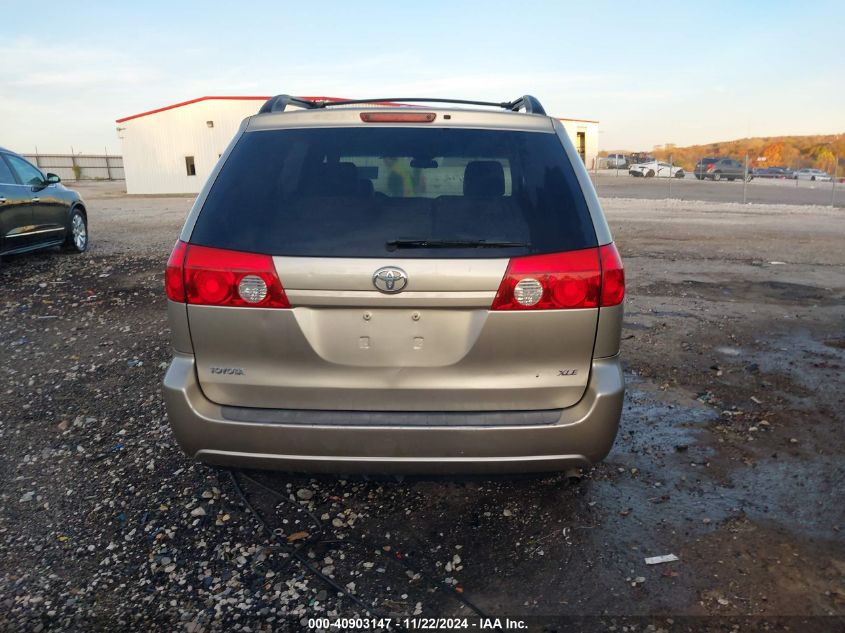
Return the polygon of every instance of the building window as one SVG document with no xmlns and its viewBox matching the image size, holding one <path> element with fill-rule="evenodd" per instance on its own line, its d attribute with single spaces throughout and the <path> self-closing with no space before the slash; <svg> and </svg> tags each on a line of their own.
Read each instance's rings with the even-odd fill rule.
<svg viewBox="0 0 845 633">
<path fill-rule="evenodd" d="M 186 156 L 185 159 L 187 175 L 190 176 L 196 176 L 196 170 L 194 158 L 193 156 Z"/>
</svg>

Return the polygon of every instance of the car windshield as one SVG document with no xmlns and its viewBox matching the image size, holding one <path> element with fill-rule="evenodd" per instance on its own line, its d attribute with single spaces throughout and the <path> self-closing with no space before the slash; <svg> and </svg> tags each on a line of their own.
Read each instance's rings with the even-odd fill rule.
<svg viewBox="0 0 845 633">
<path fill-rule="evenodd" d="M 390 253 L 392 257 L 506 257 L 523 254 L 568 251 L 597 245 L 588 208 L 573 168 L 556 133 L 444 128 L 361 127 L 318 128 L 246 132 L 236 145 L 210 191 L 191 236 L 191 243 L 250 252 L 298 256 L 377 257 Z"/>
</svg>

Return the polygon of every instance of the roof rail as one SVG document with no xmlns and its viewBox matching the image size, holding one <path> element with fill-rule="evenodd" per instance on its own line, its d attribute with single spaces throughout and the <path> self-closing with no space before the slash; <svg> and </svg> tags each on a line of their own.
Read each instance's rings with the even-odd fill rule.
<svg viewBox="0 0 845 633">
<path fill-rule="evenodd" d="M 530 95 L 525 95 L 507 104 L 507 108 L 513 111 L 517 111 L 524 109 L 527 114 L 535 114 L 546 115 L 545 110 L 537 98 Z"/>
<path fill-rule="evenodd" d="M 262 106 L 259 110 L 259 114 L 274 112 L 283 112 L 289 104 L 302 108 L 313 109 L 320 107 L 318 102 L 312 101 L 298 97 L 284 94 L 269 98 Z"/>
<path fill-rule="evenodd" d="M 523 109 L 527 114 L 547 115 L 539 100 L 532 96 L 525 95 L 515 100 L 507 102 L 494 102 L 441 98 L 434 98 L 402 97 L 335 100 L 312 100 L 286 95 L 278 95 L 267 100 L 262 106 L 258 113 L 283 112 L 289 104 L 308 109 L 317 109 L 329 107 L 363 104 L 400 105 L 406 105 L 406 102 L 427 103 L 447 103 L 467 105 L 477 105 L 501 108 L 516 112 Z"/>
</svg>

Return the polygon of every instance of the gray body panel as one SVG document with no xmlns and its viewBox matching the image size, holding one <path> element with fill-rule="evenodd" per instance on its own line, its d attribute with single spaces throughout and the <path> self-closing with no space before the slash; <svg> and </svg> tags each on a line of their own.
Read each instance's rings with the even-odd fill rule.
<svg viewBox="0 0 845 633">
<path fill-rule="evenodd" d="M 262 468 L 335 473 L 495 473 L 561 470 L 572 467 L 585 467 L 602 459 L 609 451 L 617 432 L 624 394 L 624 382 L 618 357 L 593 360 L 588 389 L 577 405 L 561 411 L 559 418 L 553 424 L 490 426 L 467 424 L 458 426 L 304 424 L 227 420 L 222 408 L 205 398 L 196 379 L 193 356 L 176 354 L 164 380 L 164 395 L 172 427 L 178 443 L 189 456 L 213 464 Z"/>
</svg>

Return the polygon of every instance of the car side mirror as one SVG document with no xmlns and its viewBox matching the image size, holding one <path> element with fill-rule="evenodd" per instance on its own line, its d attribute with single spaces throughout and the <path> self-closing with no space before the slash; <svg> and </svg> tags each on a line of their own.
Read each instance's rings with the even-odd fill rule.
<svg viewBox="0 0 845 633">
<path fill-rule="evenodd" d="M 55 174 L 51 173 L 47 173 L 46 182 L 49 184 L 56 184 L 61 182 L 61 180 L 59 176 Z"/>
</svg>

